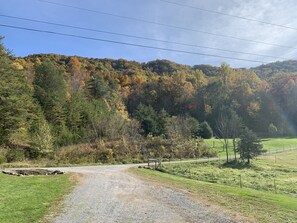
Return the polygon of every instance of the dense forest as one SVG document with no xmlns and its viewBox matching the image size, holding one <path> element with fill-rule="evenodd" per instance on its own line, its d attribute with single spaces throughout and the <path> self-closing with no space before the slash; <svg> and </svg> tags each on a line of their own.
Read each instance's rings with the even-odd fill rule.
<svg viewBox="0 0 297 223">
<path fill-rule="evenodd" d="M 226 64 L 216 67 L 205 65 L 186 66 L 165 60 L 157 60 L 146 63 L 140 63 L 135 61 L 88 58 L 50 54 L 41 54 L 24 57 L 14 57 L 1 43 L 0 53 L 0 163 L 45 158 L 62 163 L 101 162 L 138 162 L 149 157 L 180 158 L 189 158 L 215 155 L 213 151 L 203 143 L 203 138 L 218 137 L 237 138 L 241 127 L 245 126 L 261 137 L 276 136 L 293 136 L 297 125 L 297 61 L 288 61 L 269 64 L 250 69 L 234 69 Z"/>
</svg>

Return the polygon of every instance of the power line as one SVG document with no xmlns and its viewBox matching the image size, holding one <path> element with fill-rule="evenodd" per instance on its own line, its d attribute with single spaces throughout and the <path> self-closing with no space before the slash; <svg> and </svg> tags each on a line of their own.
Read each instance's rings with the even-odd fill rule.
<svg viewBox="0 0 297 223">
<path fill-rule="evenodd" d="M 45 21 L 27 18 L 13 16 L 0 14 L 0 17 L 4 17 L 7 18 L 20 20 L 32 22 L 45 24 L 57 26 L 70 28 L 82 30 L 95 32 L 108 34 L 127 37 L 139 39 L 148 40 L 158 42 L 168 43 L 173 44 L 192 47 L 215 50 L 219 51 L 223 51 L 231 53 L 236 53 L 250 55 L 263 57 L 272 58 L 276 58 L 285 60 L 289 60 L 289 58 L 280 57 L 267 55 L 252 53 L 238 51 L 211 47 L 204 46 L 192 44 L 182 43 L 174 41 L 170 41 L 152 38 L 133 35 L 114 32 L 113 32 L 102 30 L 88 28 L 75 26 L 71 25 L 56 23 Z"/>
<path fill-rule="evenodd" d="M 263 21 L 251 18 L 240 16 L 230 14 L 213 10 L 211 10 L 194 6 L 180 3 L 176 2 L 174 2 L 166 0 L 159 0 L 159 1 L 168 3 L 169 4 L 180 6 L 206 12 L 210 13 L 217 14 L 230 17 L 244 20 L 249 21 L 255 22 L 267 25 L 274 26 L 281 28 L 290 29 L 296 31 L 297 31 L 297 28 L 287 26 L 279 24 Z"/>
<path fill-rule="evenodd" d="M 24 27 L 8 25 L 4 24 L 0 24 L 0 26 L 8 28 L 16 29 L 34 32 L 51 34 L 55 35 L 64 36 L 83 39 L 90 40 L 105 42 L 116 44 L 131 46 L 145 48 L 149 49 L 153 49 L 165 51 L 181 53 L 188 54 L 204 56 L 220 58 L 236 60 L 263 64 L 265 63 L 269 63 L 269 62 L 254 60 L 246 59 L 231 57 L 212 54 L 201 53 L 197 52 L 189 51 L 174 49 L 158 47 L 139 44 L 125 42 L 117 41 L 106 39 L 90 37 L 78 35 L 70 34 L 46 30 L 35 29 Z"/>
<path fill-rule="evenodd" d="M 292 47 L 290 46 L 282 45 L 254 40 L 237 37 L 226 35 L 213 33 L 205 31 L 193 29 L 185 27 L 183 27 L 157 22 L 152 21 L 143 19 L 115 14 L 105 12 L 76 6 L 59 3 L 49 1 L 45 0 L 38 0 L 41 2 L 45 3 L 64 7 L 69 8 L 95 13 L 124 19 L 136 21 L 151 24 L 167 27 L 177 29 L 194 32 L 198 33 L 202 33 L 207 35 L 218 36 L 220 37 L 234 39 L 242 41 L 255 43 L 260 44 L 268 45 L 283 48 L 287 48 L 292 49 Z"/>
</svg>

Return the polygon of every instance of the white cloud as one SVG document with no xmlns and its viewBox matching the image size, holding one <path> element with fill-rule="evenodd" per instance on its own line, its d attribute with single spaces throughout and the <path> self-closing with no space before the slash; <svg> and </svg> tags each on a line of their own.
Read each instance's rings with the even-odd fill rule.
<svg viewBox="0 0 297 223">
<path fill-rule="evenodd" d="M 203 46 L 260 54 L 296 59 L 297 53 L 296 49 L 283 48 L 275 46 L 255 43 L 210 35 L 148 23 L 136 21 L 51 5 L 39 2 L 36 5 L 35 0 L 19 2 L 19 7 L 15 9 L 16 0 L 4 2 L 0 9 L 3 13 L 55 22 L 133 35 Z M 158 0 L 141 1 L 137 0 L 127 0 L 123 1 L 115 0 L 87 0 L 83 2 L 79 0 L 61 0 L 62 3 L 141 19 L 175 26 L 188 28 L 213 33 L 264 42 L 297 47 L 297 31 L 234 18 L 169 4 Z M 20 33 L 12 30 L 7 32 L 7 40 L 12 39 L 8 46 L 20 55 L 25 55 L 29 47 L 31 53 L 40 53 L 48 51 L 61 54 L 67 53 L 97 57 L 125 58 L 140 61 L 145 61 L 160 58 L 172 60 L 176 62 L 193 65 L 203 63 L 219 65 L 224 61 L 235 67 L 242 67 L 257 66 L 255 63 L 178 53 L 154 50 L 146 50 L 142 48 L 123 46 L 91 41 L 84 41 L 68 38 L 67 44 L 68 49 L 62 47 L 61 38 L 48 35 L 41 39 L 34 33 L 28 34 L 28 42 L 23 45 Z M 297 28 L 297 7 L 296 0 L 209 0 L 205 1 L 189 0 L 183 0 L 182 3 L 230 14 L 288 26 Z M 44 26 L 27 22 L 22 22 L 23 26 L 54 30 L 60 30 L 64 32 L 133 43 L 212 54 L 253 60 L 274 61 L 274 59 L 205 49 L 131 38 L 69 29 L 63 29 L 51 26 Z M 19 24 L 14 21 L 7 21 L 11 24 Z M 45 43 L 37 46 L 36 42 Z M 169 0 L 180 3 L 178 0 Z M 19 40 L 15 37 L 19 35 Z"/>
</svg>

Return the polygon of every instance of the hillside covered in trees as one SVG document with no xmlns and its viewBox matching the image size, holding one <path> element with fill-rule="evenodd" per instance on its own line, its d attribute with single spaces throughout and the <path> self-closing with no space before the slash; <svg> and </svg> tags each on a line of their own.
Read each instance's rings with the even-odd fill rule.
<svg viewBox="0 0 297 223">
<path fill-rule="evenodd" d="M 86 58 L 49 54 L 32 55 L 23 58 L 11 56 L 1 44 L 0 61 L 0 113 L 0 162 L 7 162 L 46 157 L 56 159 L 61 162 L 127 162 L 140 161 L 148 157 L 155 156 L 169 158 L 196 157 L 214 154 L 203 143 L 201 138 L 220 137 L 225 133 L 229 137 L 237 137 L 241 127 L 246 126 L 260 136 L 293 136 L 297 125 L 297 61 L 278 62 L 251 69 L 234 69 L 226 64 L 216 67 L 205 65 L 187 66 L 164 60 L 157 60 L 146 63 L 139 63 L 134 61 Z M 223 127 L 228 126 L 229 132 L 222 132 Z"/>
</svg>

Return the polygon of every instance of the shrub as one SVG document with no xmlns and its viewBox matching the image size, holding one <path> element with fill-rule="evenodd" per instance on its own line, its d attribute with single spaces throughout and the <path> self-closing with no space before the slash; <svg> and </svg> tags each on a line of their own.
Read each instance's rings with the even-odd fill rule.
<svg viewBox="0 0 297 223">
<path fill-rule="evenodd" d="M 9 148 L 6 154 L 6 158 L 7 162 L 13 162 L 24 161 L 25 159 L 25 154 L 23 149 L 15 148 L 11 148 L 10 150 Z"/>
<path fill-rule="evenodd" d="M 32 137 L 32 142 L 31 144 L 32 148 L 29 152 L 30 156 L 31 159 L 37 158 L 41 156 L 45 156 L 52 152 L 53 152 L 53 138 L 50 131 L 50 127 L 49 126 L 45 120 L 44 120 L 39 123 L 35 132 Z"/>
<path fill-rule="evenodd" d="M 8 162 L 7 161 L 6 155 L 7 153 L 7 149 L 3 148 L 0 148 L 0 164 Z"/>
<path fill-rule="evenodd" d="M 201 137 L 205 139 L 207 139 L 212 138 L 213 134 L 213 131 L 209 125 L 206 121 L 205 121 L 201 123 L 200 126 L 200 132 L 199 132 Z"/>
<path fill-rule="evenodd" d="M 98 161 L 100 161 L 104 163 L 108 163 L 108 162 L 112 161 L 113 157 L 113 153 L 112 149 L 100 149 L 97 153 L 97 157 Z"/>
<path fill-rule="evenodd" d="M 278 131 L 277 127 L 272 123 L 270 123 L 270 125 L 268 127 L 268 131 L 271 137 L 272 136 L 276 136 Z"/>
<path fill-rule="evenodd" d="M 97 154 L 96 153 L 96 149 L 87 144 L 81 144 L 79 145 L 74 145 L 60 148 L 60 149 L 56 151 L 55 155 L 55 159 L 60 163 L 64 163 L 69 164 L 69 163 L 73 164 L 90 163 L 95 163 L 96 161 Z"/>
</svg>

